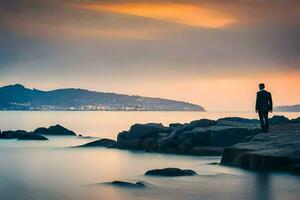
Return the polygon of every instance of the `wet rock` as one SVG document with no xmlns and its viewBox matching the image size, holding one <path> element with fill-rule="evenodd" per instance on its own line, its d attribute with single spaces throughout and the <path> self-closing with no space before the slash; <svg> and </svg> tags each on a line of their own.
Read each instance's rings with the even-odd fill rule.
<svg viewBox="0 0 300 200">
<path fill-rule="evenodd" d="M 105 184 L 110 184 L 114 186 L 122 187 L 131 188 L 144 188 L 146 187 L 145 183 L 141 182 L 134 182 L 118 181 L 112 181 L 114 182 L 109 182 Z"/>
<path fill-rule="evenodd" d="M 195 171 L 187 169 L 171 168 L 165 168 L 163 169 L 158 169 L 150 170 L 145 173 L 145 175 L 150 176 L 165 176 L 169 177 L 186 176 L 193 176 L 198 174 Z"/>
<path fill-rule="evenodd" d="M 87 143 L 83 145 L 77 146 L 80 147 L 109 147 L 115 144 L 116 142 L 115 140 L 109 139 L 103 138 L 105 139 L 101 139 L 91 142 Z"/>
<path fill-rule="evenodd" d="M 33 133 L 28 133 L 26 134 L 22 134 L 16 139 L 21 140 L 47 140 L 49 139 L 44 136 Z"/>
<path fill-rule="evenodd" d="M 165 127 L 161 124 L 151 123 L 147 123 L 149 124 L 136 124 L 132 126 L 126 135 L 126 139 L 129 140 L 138 139 L 142 139 L 148 137 L 154 137 L 158 135 L 156 134 L 162 133 L 166 133 L 170 132 L 170 128 L 166 127 Z"/>
<path fill-rule="evenodd" d="M 14 131 L 2 131 L 0 135 L 0 139 L 17 139 L 19 137 L 24 134 L 28 134 L 28 132 L 24 130 L 18 130 Z"/>
<path fill-rule="evenodd" d="M 210 165 L 218 165 L 220 163 L 216 162 L 213 162 L 209 163 L 206 164 Z"/>
<path fill-rule="evenodd" d="M 16 131 L 5 131 L 1 132 L 0 137 L 0 139 L 10 139 L 27 140 L 47 140 L 49 139 L 45 137 L 40 135 L 35 134 L 31 132 L 29 132 L 22 130 L 18 130 Z"/>
<path fill-rule="evenodd" d="M 34 132 L 35 134 L 46 135 L 64 136 L 76 136 L 76 135 L 73 131 L 69 130 L 62 126 L 58 124 L 54 126 L 50 126 L 49 128 L 43 128 L 45 127 L 39 128 L 37 128 Z"/>
</svg>

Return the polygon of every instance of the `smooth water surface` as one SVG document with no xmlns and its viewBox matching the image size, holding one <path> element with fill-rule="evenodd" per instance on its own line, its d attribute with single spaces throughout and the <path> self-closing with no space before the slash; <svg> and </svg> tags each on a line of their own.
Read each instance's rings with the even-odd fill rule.
<svg viewBox="0 0 300 200">
<path fill-rule="evenodd" d="M 30 141 L 0 140 L 0 199 L 7 200 L 94 200 L 98 199 L 119 200 L 152 200 L 156 199 L 209 200 L 219 199 L 238 200 L 290 200 L 299 199 L 300 193 L 300 176 L 284 173 L 260 173 L 216 165 L 209 165 L 208 163 L 220 161 L 220 157 L 199 157 L 168 155 L 98 148 L 67 148 L 95 140 L 95 138 L 63 137 L 49 137 L 50 141 Z M 129 128 L 132 123 L 159 122 L 166 124 L 173 122 L 188 122 L 195 119 L 206 118 L 214 119 L 227 116 L 238 116 L 252 118 L 256 117 L 255 113 L 231 113 L 169 112 L 0 112 L 0 126 L 1 130 L 16 129 L 32 130 L 40 126 L 48 126 L 58 123 L 71 129 L 80 134 L 98 137 L 106 137 L 115 138 L 118 132 Z M 143 175 L 147 170 L 161 167 L 176 167 L 194 169 L 200 175 L 192 177 L 162 178 L 158 177 L 147 177 Z M 144 181 L 148 187 L 140 189 L 134 189 L 114 187 L 103 183 L 115 180 L 132 181 Z M 299 113 L 284 114 L 290 118 L 299 117 Z"/>
</svg>

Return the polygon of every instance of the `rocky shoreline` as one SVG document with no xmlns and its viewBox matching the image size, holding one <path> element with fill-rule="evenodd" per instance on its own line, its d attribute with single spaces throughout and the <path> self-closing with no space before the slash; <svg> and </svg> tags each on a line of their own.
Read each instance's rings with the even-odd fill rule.
<svg viewBox="0 0 300 200">
<path fill-rule="evenodd" d="M 140 124 L 135 124 L 127 131 L 120 132 L 117 137 L 117 141 L 113 141 L 109 139 L 102 139 L 79 146 L 82 147 L 94 147 L 99 146 L 111 148 L 143 151 L 147 152 L 151 152 L 175 154 L 191 155 L 208 156 L 217 155 L 221 156 L 225 147 L 228 147 L 238 143 L 248 141 L 261 132 L 260 126 L 258 120 L 252 119 L 247 119 L 235 117 L 228 118 L 223 118 L 216 120 L 202 119 L 183 124 L 176 123 L 165 126 L 156 123 Z M 272 124 L 288 123 L 290 120 L 282 116 L 274 116 L 271 120 Z"/>
<path fill-rule="evenodd" d="M 282 170 L 287 171 L 300 172 L 300 118 L 290 120 L 283 116 L 275 116 L 270 119 L 271 127 L 270 133 L 262 133 L 260 127 L 259 120 L 234 117 L 215 120 L 202 119 L 183 124 L 171 124 L 167 127 L 157 123 L 139 124 L 133 125 L 128 131 L 124 131 L 119 133 L 116 141 L 108 139 L 102 139 L 79 146 L 82 147 L 100 147 L 113 148 L 125 150 L 136 150 L 140 151 L 162 153 L 186 155 L 209 156 L 222 156 L 221 165 L 235 166 L 249 169 L 260 170 Z"/>
<path fill-rule="evenodd" d="M 287 123 L 283 125 L 276 125 L 272 127 L 270 133 L 265 134 L 265 133 L 256 135 L 249 141 L 244 143 L 240 143 L 230 147 L 224 149 L 224 152 L 222 157 L 221 164 L 231 166 L 235 166 L 249 169 L 260 170 L 280 170 L 289 171 L 293 172 L 300 173 L 300 123 Z"/>
</svg>

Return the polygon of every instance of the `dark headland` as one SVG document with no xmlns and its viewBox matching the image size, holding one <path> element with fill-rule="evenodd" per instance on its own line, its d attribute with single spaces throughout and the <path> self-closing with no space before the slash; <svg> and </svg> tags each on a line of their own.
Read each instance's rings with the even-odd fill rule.
<svg viewBox="0 0 300 200">
<path fill-rule="evenodd" d="M 274 110 L 276 112 L 300 112 L 300 104 L 296 105 L 292 105 L 280 106 L 275 107 Z"/>
<path fill-rule="evenodd" d="M 72 88 L 66 89 L 60 89 L 48 91 L 44 91 L 36 89 L 25 88 L 23 85 L 17 84 L 1 87 L 0 90 L 0 110 L 45 110 L 68 111 L 205 111 L 203 107 L 193 104 L 185 102 L 166 99 L 137 96 L 132 96 L 121 94 L 98 92 L 81 89 L 76 89 Z"/>
</svg>

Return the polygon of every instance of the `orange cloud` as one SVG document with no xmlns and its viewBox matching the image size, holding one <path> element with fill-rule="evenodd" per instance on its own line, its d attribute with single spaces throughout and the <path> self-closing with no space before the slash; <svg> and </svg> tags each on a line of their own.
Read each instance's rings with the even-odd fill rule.
<svg viewBox="0 0 300 200">
<path fill-rule="evenodd" d="M 216 10 L 210 8 L 193 5 L 178 3 L 155 3 L 137 2 L 132 3 L 109 4 L 97 3 L 71 4 L 71 6 L 77 8 L 98 11 L 106 11 L 132 15 L 151 18 L 156 19 L 169 21 L 175 23 L 194 26 L 200 26 L 212 28 L 218 28 L 223 27 L 232 23 L 236 21 L 233 17 L 226 13 Z"/>
</svg>

